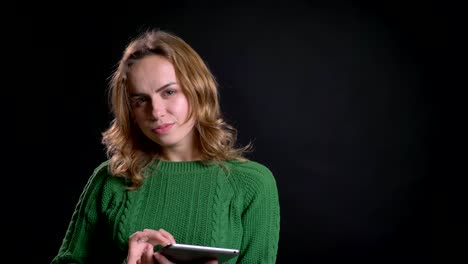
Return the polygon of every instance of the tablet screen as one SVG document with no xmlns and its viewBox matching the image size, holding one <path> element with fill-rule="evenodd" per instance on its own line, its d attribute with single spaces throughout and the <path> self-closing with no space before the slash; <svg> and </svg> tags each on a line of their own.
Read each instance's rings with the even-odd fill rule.
<svg viewBox="0 0 468 264">
<path fill-rule="evenodd" d="M 179 244 L 171 244 L 164 247 L 160 250 L 160 253 L 173 262 L 179 263 L 180 262 L 191 262 L 196 261 L 207 260 L 215 258 L 221 263 L 239 255 L 239 249 L 233 249 L 225 248 L 202 246 L 197 245 Z"/>
</svg>

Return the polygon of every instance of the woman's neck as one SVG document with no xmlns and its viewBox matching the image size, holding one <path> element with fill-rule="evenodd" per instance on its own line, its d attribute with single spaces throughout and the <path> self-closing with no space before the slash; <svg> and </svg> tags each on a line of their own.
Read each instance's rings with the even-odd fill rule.
<svg viewBox="0 0 468 264">
<path fill-rule="evenodd" d="M 175 147 L 177 148 L 167 148 L 162 150 L 161 156 L 160 156 L 162 160 L 173 161 L 177 162 L 178 161 L 192 161 L 199 160 L 201 159 L 201 155 L 200 151 L 196 147 L 188 149 L 182 149 Z"/>
</svg>

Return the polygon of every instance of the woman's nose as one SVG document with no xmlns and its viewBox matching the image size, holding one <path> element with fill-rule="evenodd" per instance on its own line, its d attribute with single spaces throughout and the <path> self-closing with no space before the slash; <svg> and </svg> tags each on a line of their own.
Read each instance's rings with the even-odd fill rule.
<svg viewBox="0 0 468 264">
<path fill-rule="evenodd" d="M 166 113 L 164 104 L 161 102 L 156 101 L 158 100 L 153 100 L 152 106 L 152 110 L 151 114 L 153 118 L 157 120 L 163 117 L 164 117 L 165 113 Z"/>
</svg>

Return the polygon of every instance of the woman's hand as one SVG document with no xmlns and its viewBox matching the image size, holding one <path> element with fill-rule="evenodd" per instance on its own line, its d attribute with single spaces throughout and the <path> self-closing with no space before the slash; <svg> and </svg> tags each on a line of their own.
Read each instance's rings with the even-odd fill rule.
<svg viewBox="0 0 468 264">
<path fill-rule="evenodd" d="M 131 235 L 129 239 L 129 245 L 127 259 L 127 264 L 154 264 L 155 257 L 160 264 L 171 264 L 164 256 L 155 256 L 154 250 L 154 246 L 159 245 L 165 246 L 169 244 L 176 243 L 174 237 L 168 232 L 162 229 L 156 230 L 149 229 L 145 229 L 142 231 L 138 231 Z"/>
<path fill-rule="evenodd" d="M 162 229 L 156 230 L 149 229 L 145 229 L 142 231 L 138 231 L 131 235 L 129 239 L 129 246 L 127 258 L 127 264 L 152 264 L 156 263 L 163 264 L 175 264 L 158 252 L 154 252 L 154 246 L 159 245 L 163 246 L 176 243 L 174 237 L 168 232 Z M 205 264 L 218 264 L 218 260 L 210 260 L 203 263 Z"/>
</svg>

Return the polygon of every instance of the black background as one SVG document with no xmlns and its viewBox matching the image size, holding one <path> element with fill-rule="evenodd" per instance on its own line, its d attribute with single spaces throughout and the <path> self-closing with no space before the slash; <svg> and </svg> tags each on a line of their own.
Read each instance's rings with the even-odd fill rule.
<svg viewBox="0 0 468 264">
<path fill-rule="evenodd" d="M 277 178 L 281 208 L 281 226 L 278 263 L 290 263 L 298 260 L 309 263 L 326 263 L 356 260 L 383 263 L 399 260 L 429 260 L 436 256 L 433 188 L 430 174 L 438 169 L 433 161 L 438 113 L 435 107 L 442 99 L 434 95 L 432 88 L 440 83 L 441 49 L 447 40 L 447 9 L 428 3 L 414 5 L 393 2 L 363 3 L 340 1 L 313 2 L 299 1 L 273 2 L 193 2 L 160 3 L 155 1 L 105 5 L 101 7 L 71 3 L 30 5 L 26 8 L 12 11 L 16 15 L 4 24 L 4 63 L 11 71 L 4 80 L 4 96 L 13 106 L 6 106 L 5 128 L 15 127 L 4 144 L 12 149 L 8 154 L 5 187 L 16 194 L 26 193 L 25 199 L 18 199 L 9 193 L 5 209 L 18 227 L 8 230 L 15 239 L 16 256 L 24 259 L 24 250 L 37 262 L 48 263 L 57 252 L 80 193 L 92 171 L 105 157 L 99 134 L 107 128 L 110 117 L 105 95 L 108 79 L 129 39 L 146 28 L 157 27 L 177 33 L 201 54 L 219 81 L 222 106 L 226 119 L 239 129 L 239 143 L 253 142 L 256 150 L 249 157 L 268 166 Z"/>
</svg>

